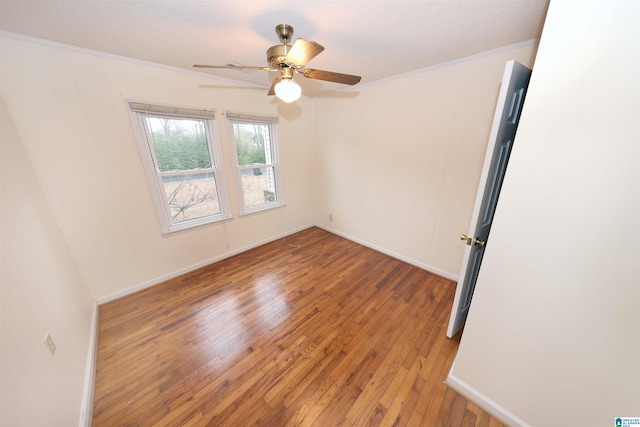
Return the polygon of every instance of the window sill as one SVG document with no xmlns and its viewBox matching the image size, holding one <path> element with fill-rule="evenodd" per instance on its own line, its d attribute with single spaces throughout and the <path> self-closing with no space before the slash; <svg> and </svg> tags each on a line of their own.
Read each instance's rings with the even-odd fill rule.
<svg viewBox="0 0 640 427">
<path fill-rule="evenodd" d="M 271 202 L 273 203 L 264 204 L 262 205 L 244 209 L 239 212 L 240 217 L 251 215 L 286 206 L 286 203 L 282 202 Z"/>
<path fill-rule="evenodd" d="M 169 237 L 178 234 L 191 231 L 224 222 L 228 221 L 233 219 L 233 216 L 229 215 L 223 216 L 217 216 L 213 218 L 204 218 L 193 220 L 187 221 L 177 224 L 170 226 L 167 228 L 163 227 L 162 232 L 162 237 Z"/>
</svg>

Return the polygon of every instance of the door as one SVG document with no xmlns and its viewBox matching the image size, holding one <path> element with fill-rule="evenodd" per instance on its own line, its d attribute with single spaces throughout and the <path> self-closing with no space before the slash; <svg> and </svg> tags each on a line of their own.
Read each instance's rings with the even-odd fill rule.
<svg viewBox="0 0 640 427">
<path fill-rule="evenodd" d="M 506 65 L 484 162 L 468 235 L 464 234 L 460 237 L 466 244 L 447 334 L 450 338 L 458 332 L 464 324 L 471 302 L 485 249 L 488 244 L 488 238 L 498 199 L 514 139 L 531 73 L 530 69 L 515 61 L 509 61 Z"/>
</svg>

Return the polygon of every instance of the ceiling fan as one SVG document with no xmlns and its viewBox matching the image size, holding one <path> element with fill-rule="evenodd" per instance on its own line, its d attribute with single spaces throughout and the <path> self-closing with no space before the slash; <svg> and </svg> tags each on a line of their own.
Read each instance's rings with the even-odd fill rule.
<svg viewBox="0 0 640 427">
<path fill-rule="evenodd" d="M 313 41 L 297 38 L 293 45 L 288 45 L 294 31 L 292 26 L 285 24 L 279 24 L 274 28 L 282 44 L 273 46 L 266 50 L 268 66 L 247 66 L 230 64 L 221 66 L 211 65 L 194 65 L 195 68 L 216 68 L 244 70 L 279 71 L 279 76 L 275 78 L 267 95 L 274 95 L 288 103 L 297 100 L 301 94 L 301 88 L 294 80 L 294 73 L 298 73 L 307 78 L 351 85 L 355 85 L 361 80 L 360 76 L 339 73 L 308 68 L 304 67 L 308 62 L 324 50 L 323 46 Z"/>
</svg>

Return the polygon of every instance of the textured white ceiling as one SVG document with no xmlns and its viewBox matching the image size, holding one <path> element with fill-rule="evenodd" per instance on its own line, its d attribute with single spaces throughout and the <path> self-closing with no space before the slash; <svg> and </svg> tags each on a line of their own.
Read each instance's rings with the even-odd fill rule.
<svg viewBox="0 0 640 427">
<path fill-rule="evenodd" d="M 230 62 L 245 65 L 266 66 L 266 48 L 279 43 L 274 27 L 283 22 L 295 28 L 293 39 L 299 37 L 319 42 L 326 50 L 308 63 L 311 68 L 361 75 L 363 84 L 501 47 L 539 38 L 549 0 L 235 0 L 0 0 L 0 30 L 191 70 L 193 64 L 225 65 Z M 276 74 L 262 71 L 211 70 L 205 72 L 268 88 Z M 299 75 L 295 79 L 300 82 L 306 95 L 312 96 L 344 88 L 338 84 L 309 80 Z"/>
</svg>

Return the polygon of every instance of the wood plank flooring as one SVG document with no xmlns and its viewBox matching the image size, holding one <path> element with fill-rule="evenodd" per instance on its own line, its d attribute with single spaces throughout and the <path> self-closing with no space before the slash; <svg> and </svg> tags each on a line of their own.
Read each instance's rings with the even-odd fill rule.
<svg viewBox="0 0 640 427">
<path fill-rule="evenodd" d="M 295 234 L 129 296 L 100 306 L 97 366 L 93 416 L 93 426 L 500 426 L 503 425 L 443 383 L 459 345 L 444 335 L 456 284 L 315 227 Z"/>
</svg>

